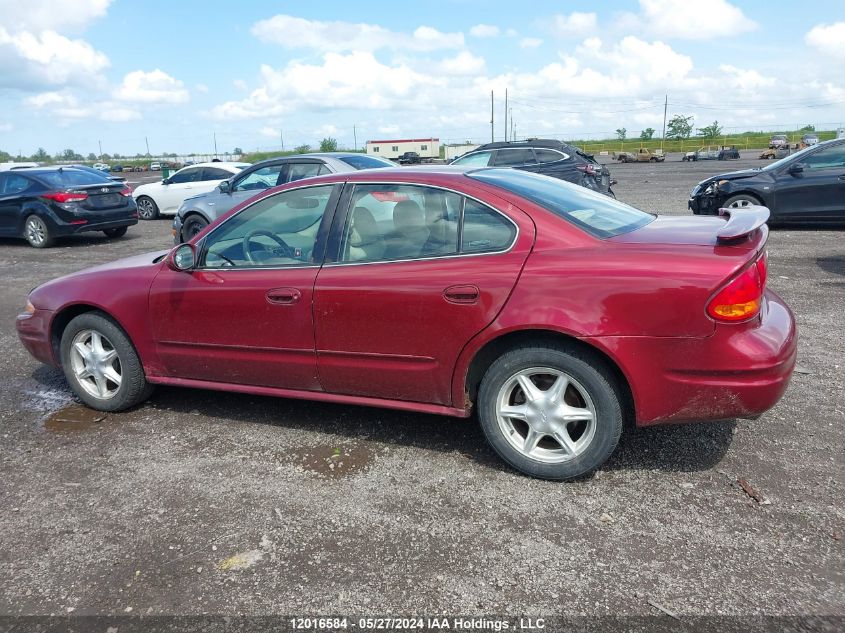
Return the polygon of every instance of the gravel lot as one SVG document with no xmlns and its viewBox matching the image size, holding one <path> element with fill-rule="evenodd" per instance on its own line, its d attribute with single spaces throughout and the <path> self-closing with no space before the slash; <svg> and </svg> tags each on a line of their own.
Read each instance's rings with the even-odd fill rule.
<svg viewBox="0 0 845 633">
<path fill-rule="evenodd" d="M 58 275 L 127 255 L 164 248 L 170 243 L 170 219 L 139 224 L 121 240 L 109 241 L 100 235 L 67 241 L 43 253 L 13 240 L 0 240 L 0 262 L 6 272 L 0 294 L 0 341 L 6 352 L 0 361 L 0 500 L 4 519 L 0 523 L 0 614 L 268 614 L 404 614 L 446 612 L 452 614 L 659 614 L 655 603 L 683 618 L 702 614 L 845 615 L 845 395 L 843 321 L 845 298 L 845 251 L 842 230 L 778 230 L 769 240 L 770 284 L 795 309 L 800 329 L 799 370 L 781 403 L 760 419 L 629 431 L 606 468 L 585 481 L 563 484 L 528 479 L 506 468 L 487 447 L 476 421 L 163 387 L 143 408 L 100 418 L 82 410 L 80 422 L 56 421 L 73 415 L 73 399 L 60 373 L 31 359 L 17 340 L 13 322 L 31 288 Z M 675 154 L 664 164 L 612 165 L 618 198 L 651 211 L 686 214 L 687 193 L 698 180 L 721 171 L 762 164 L 758 160 L 682 163 Z M 735 481 L 743 477 L 764 499 L 755 502 Z"/>
</svg>

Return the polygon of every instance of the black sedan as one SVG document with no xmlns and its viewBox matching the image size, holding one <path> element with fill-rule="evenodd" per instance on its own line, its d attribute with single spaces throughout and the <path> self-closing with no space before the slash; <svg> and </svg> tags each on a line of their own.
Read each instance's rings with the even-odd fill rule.
<svg viewBox="0 0 845 633">
<path fill-rule="evenodd" d="M 688 207 L 697 215 L 716 215 L 720 208 L 740 208 L 762 204 L 770 209 L 771 224 L 791 224 L 803 222 L 845 222 L 845 139 L 838 139 L 811 146 L 764 167 L 721 174 L 700 182 L 691 192 Z"/>
<path fill-rule="evenodd" d="M 610 196 L 615 197 L 610 187 L 615 181 L 611 180 L 608 168 L 595 160 L 593 156 L 572 145 L 553 139 L 529 139 L 524 141 L 498 142 L 484 144 L 452 161 L 452 165 L 510 167 L 554 177 L 574 183 Z"/>
<path fill-rule="evenodd" d="M 0 237 L 17 237 L 26 239 L 32 247 L 44 248 L 53 244 L 56 238 L 83 232 L 102 231 L 109 237 L 119 237 L 125 234 L 128 227 L 138 222 L 136 206 L 128 186 L 111 180 L 104 174 L 97 174 L 70 167 L 36 168 L 0 173 Z"/>
</svg>

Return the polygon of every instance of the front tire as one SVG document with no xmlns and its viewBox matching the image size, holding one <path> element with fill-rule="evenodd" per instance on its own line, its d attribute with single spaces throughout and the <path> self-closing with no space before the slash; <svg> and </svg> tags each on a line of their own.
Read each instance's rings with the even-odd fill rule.
<svg viewBox="0 0 845 633">
<path fill-rule="evenodd" d="M 140 196 L 136 201 L 139 217 L 141 220 L 156 220 L 159 216 L 159 208 L 153 199 L 147 196 Z"/>
<path fill-rule="evenodd" d="M 755 197 L 749 194 L 739 194 L 726 199 L 723 205 L 724 208 L 741 209 L 749 207 L 749 206 L 762 205 L 761 201 Z"/>
<path fill-rule="evenodd" d="M 182 229 L 182 241 L 187 242 L 194 237 L 206 227 L 209 223 L 203 217 L 196 215 L 191 215 L 185 222 Z"/>
<path fill-rule="evenodd" d="M 610 372 L 600 359 L 578 350 L 561 347 L 540 345 L 513 349 L 500 357 L 490 366 L 481 383 L 478 396 L 478 416 L 487 440 L 498 454 L 511 466 L 530 476 L 553 480 L 565 480 L 580 477 L 600 467 L 610 456 L 618 444 L 623 424 L 622 397 Z"/>
<path fill-rule="evenodd" d="M 27 217 L 24 224 L 23 236 L 32 247 L 37 248 L 46 248 L 50 246 L 55 242 L 45 221 L 37 215 L 34 214 Z"/>
<path fill-rule="evenodd" d="M 103 232 L 107 237 L 112 238 L 118 238 L 124 236 L 127 232 L 127 227 L 122 227 L 108 229 L 105 229 Z"/>
<path fill-rule="evenodd" d="M 125 410 L 147 399 L 152 392 L 153 387 L 147 383 L 141 362 L 129 338 L 117 324 L 103 313 L 87 312 L 72 319 L 63 332 L 60 347 L 62 368 L 69 384 L 76 395 L 88 406 L 94 409 L 111 412 Z"/>
</svg>

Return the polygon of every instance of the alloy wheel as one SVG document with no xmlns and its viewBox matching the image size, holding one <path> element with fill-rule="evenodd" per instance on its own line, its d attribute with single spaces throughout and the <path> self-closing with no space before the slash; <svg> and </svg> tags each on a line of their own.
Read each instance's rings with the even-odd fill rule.
<svg viewBox="0 0 845 633">
<path fill-rule="evenodd" d="M 123 378 L 119 356 L 111 341 L 101 333 L 92 329 L 84 329 L 77 333 L 73 338 L 70 349 L 70 356 L 72 371 L 79 385 L 90 395 L 96 398 L 104 400 L 112 398 L 120 388 Z"/>
<path fill-rule="evenodd" d="M 39 246 L 43 244 L 47 235 L 47 228 L 42 219 L 34 216 L 27 219 L 24 233 L 27 240 L 32 244 L 36 246 Z"/>
</svg>

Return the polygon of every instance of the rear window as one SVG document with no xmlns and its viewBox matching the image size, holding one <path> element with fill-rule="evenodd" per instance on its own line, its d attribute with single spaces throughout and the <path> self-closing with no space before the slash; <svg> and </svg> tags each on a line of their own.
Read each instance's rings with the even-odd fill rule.
<svg viewBox="0 0 845 633">
<path fill-rule="evenodd" d="M 103 184 L 112 185 L 116 183 L 109 179 L 105 174 L 101 175 L 93 172 L 71 169 L 64 169 L 48 172 L 43 172 L 38 174 L 38 178 L 49 184 L 49 186 L 61 189 L 77 186 Z"/>
<path fill-rule="evenodd" d="M 378 168 L 395 167 L 395 164 L 387 160 L 362 155 L 360 156 L 356 156 L 340 157 L 339 160 L 354 168 L 359 170 L 363 169 Z"/>
<path fill-rule="evenodd" d="M 537 204 L 595 236 L 603 239 L 635 230 L 651 222 L 654 216 L 613 199 L 580 186 L 557 179 L 519 170 L 495 169 L 477 170 L 466 175 L 472 178 L 496 186 L 525 198 Z"/>
</svg>

